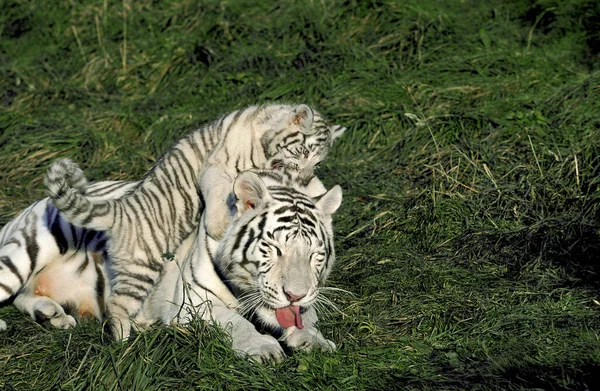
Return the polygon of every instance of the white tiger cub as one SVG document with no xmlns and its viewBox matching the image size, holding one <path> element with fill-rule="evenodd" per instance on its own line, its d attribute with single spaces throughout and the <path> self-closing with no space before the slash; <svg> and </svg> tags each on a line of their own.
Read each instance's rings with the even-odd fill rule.
<svg viewBox="0 0 600 391">
<path fill-rule="evenodd" d="M 164 275 L 135 320 L 142 325 L 160 320 L 165 323 L 179 322 L 186 323 L 194 314 L 219 324 L 231 335 L 234 350 L 259 361 L 284 359 L 285 354 L 277 338 L 292 349 L 309 350 L 314 348 L 332 352 L 336 345 L 325 338 L 316 328 L 317 314 L 313 305 L 320 297 L 320 293 L 335 261 L 331 216 L 342 203 L 342 191 L 338 185 L 327 191 L 316 177 L 308 184 L 304 185 L 285 177 L 284 172 L 262 170 L 241 173 L 234 182 L 234 202 L 229 203 L 232 219 L 222 240 L 218 243 L 207 234 L 205 224 L 200 224 L 197 235 L 192 235 L 175 255 L 175 260 L 165 266 Z M 201 218 L 204 223 L 207 216 L 206 212 Z M 259 330 L 269 332 L 264 335 Z"/>
<path fill-rule="evenodd" d="M 78 317 L 87 316 L 103 319 L 105 303 L 110 293 L 110 284 L 106 253 L 106 235 L 102 232 L 94 231 L 74 226 L 65 220 L 47 198 L 33 204 L 14 218 L 0 230 L 0 304 L 13 300 L 13 304 L 22 312 L 27 314 L 37 321 L 46 321 L 55 327 L 66 328 L 74 326 Z M 99 182 L 84 188 L 88 196 L 96 198 L 116 198 L 122 196 L 136 184 L 134 182 Z M 6 323 L 0 319 L 0 330 L 6 329 Z"/>
<path fill-rule="evenodd" d="M 109 237 L 107 248 L 115 273 L 114 284 L 107 306 L 111 321 L 111 329 L 116 339 L 126 338 L 130 334 L 132 318 L 136 316 L 160 279 L 165 260 L 164 255 L 174 253 L 180 245 L 196 228 L 202 211 L 206 210 L 207 233 L 216 240 L 220 237 L 229 219 L 226 201 L 234 179 L 240 171 L 255 168 L 280 168 L 300 181 L 307 182 L 313 177 L 314 166 L 325 157 L 333 142 L 346 129 L 339 126 L 328 126 L 319 113 L 304 105 L 262 105 L 236 111 L 192 132 L 173 145 L 130 192 L 118 199 L 91 199 L 69 187 L 68 181 L 83 181 L 83 173 L 72 162 L 64 160 L 53 163 L 45 179 L 50 198 L 68 221 L 84 228 L 106 232 Z"/>
</svg>

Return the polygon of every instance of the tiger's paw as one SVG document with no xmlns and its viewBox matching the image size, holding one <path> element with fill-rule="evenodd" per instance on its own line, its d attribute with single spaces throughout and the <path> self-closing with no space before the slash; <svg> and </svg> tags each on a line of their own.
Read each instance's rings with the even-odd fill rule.
<svg viewBox="0 0 600 391">
<path fill-rule="evenodd" d="M 54 327 L 62 329 L 66 329 L 76 326 L 76 319 L 70 315 L 67 315 L 64 310 L 59 304 L 48 298 L 44 297 L 38 300 L 35 304 L 33 314 L 34 312 L 35 320 L 41 323 L 49 322 Z"/>
<path fill-rule="evenodd" d="M 109 329 L 112 336 L 115 341 L 121 341 L 126 340 L 130 337 L 132 329 L 132 324 L 128 317 L 124 316 L 120 317 L 113 314 L 109 319 Z"/>
<path fill-rule="evenodd" d="M 237 354 L 259 363 L 274 362 L 282 362 L 285 358 L 285 353 L 277 340 L 270 336 L 261 334 L 244 341 L 234 341 L 233 347 Z"/>
<path fill-rule="evenodd" d="M 289 327 L 283 337 L 286 345 L 292 350 L 307 351 L 311 351 L 315 349 L 329 353 L 335 351 L 336 347 L 335 343 L 327 339 L 316 329 L 299 329 L 295 327 Z"/>
<path fill-rule="evenodd" d="M 222 205 L 217 206 L 216 203 L 213 208 L 209 209 L 207 208 L 204 212 L 206 216 L 205 218 L 206 230 L 207 234 L 212 238 L 216 240 L 220 240 L 223 237 L 228 225 L 229 221 L 229 213 L 227 209 Z"/>
</svg>

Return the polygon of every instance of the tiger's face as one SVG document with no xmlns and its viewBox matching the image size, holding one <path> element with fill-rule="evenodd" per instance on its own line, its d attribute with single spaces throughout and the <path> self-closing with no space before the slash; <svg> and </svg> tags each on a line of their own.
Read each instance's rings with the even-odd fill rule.
<svg viewBox="0 0 600 391">
<path fill-rule="evenodd" d="M 240 303 L 239 312 L 246 316 L 254 317 L 264 324 L 276 328 L 303 327 L 301 313 L 316 302 L 319 297 L 319 288 L 323 286 L 332 268 L 335 258 L 331 220 L 331 216 L 340 205 L 342 196 L 340 187 L 336 186 L 318 198 L 312 198 L 294 188 L 282 186 L 268 186 L 264 183 L 274 180 L 272 175 L 259 177 L 256 173 L 244 172 L 237 178 L 234 187 L 237 211 L 221 244 L 216 258 L 220 269 Z"/>
<path fill-rule="evenodd" d="M 267 168 L 279 170 L 284 169 L 292 175 L 297 175 L 301 182 L 308 182 L 314 174 L 314 169 L 327 155 L 334 141 L 343 134 L 346 128 L 339 125 L 329 125 L 318 112 L 314 111 L 307 105 L 298 105 L 290 116 L 286 116 L 283 120 L 273 125 L 274 129 L 272 134 L 276 135 L 268 153 L 270 157 L 266 165 Z"/>
</svg>

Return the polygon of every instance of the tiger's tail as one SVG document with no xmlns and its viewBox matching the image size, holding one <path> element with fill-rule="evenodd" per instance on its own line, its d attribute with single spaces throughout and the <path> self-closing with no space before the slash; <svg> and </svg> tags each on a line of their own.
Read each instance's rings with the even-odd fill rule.
<svg viewBox="0 0 600 391">
<path fill-rule="evenodd" d="M 84 190 L 87 180 L 83 172 L 78 165 L 69 159 L 61 159 L 52 163 L 48 170 L 44 180 L 48 195 L 51 199 L 54 205 L 61 213 L 66 220 L 75 225 L 86 228 L 96 230 L 107 230 L 111 228 L 115 221 L 115 211 L 119 204 L 114 200 L 108 200 L 93 198 L 86 196 Z"/>
</svg>

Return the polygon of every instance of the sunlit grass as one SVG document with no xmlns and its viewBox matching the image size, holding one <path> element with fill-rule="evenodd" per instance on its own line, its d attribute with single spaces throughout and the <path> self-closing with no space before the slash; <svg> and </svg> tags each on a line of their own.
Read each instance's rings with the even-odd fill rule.
<svg viewBox="0 0 600 391">
<path fill-rule="evenodd" d="M 0 223 L 4 223 L 30 203 L 45 196 L 41 177 L 51 161 L 64 156 L 78 161 L 92 180 L 139 178 L 174 140 L 205 121 L 249 104 L 275 100 L 310 103 L 332 121 L 349 128 L 318 172 L 327 185 L 341 184 L 345 201 L 334 218 L 338 261 L 329 285 L 351 292 L 331 291 L 327 296 L 339 310 L 325 310 L 320 329 L 340 347 L 335 354 L 292 354 L 283 364 L 259 366 L 234 357 L 223 334 L 197 321 L 188 327 L 157 326 L 126 344 L 110 343 L 99 324 L 87 323 L 69 331 L 47 330 L 8 306 L 0 311 L 10 328 L 0 335 L 0 384 L 9 389 L 334 389 L 497 389 L 595 389 L 600 365 L 600 329 L 598 205 L 600 68 L 597 48 L 600 8 L 595 1 L 475 2 L 404 1 L 267 3 L 207 1 L 157 2 L 127 1 L 59 2 L 0 1 Z"/>
</svg>

